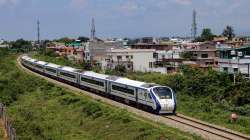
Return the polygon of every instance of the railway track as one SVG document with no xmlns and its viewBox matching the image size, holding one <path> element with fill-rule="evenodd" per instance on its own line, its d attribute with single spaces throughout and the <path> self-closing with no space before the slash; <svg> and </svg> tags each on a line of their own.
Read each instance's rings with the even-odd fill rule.
<svg viewBox="0 0 250 140">
<path fill-rule="evenodd" d="M 225 128 L 223 128 L 216 126 L 203 122 L 178 114 L 174 115 L 176 116 L 163 116 L 166 118 L 175 121 L 184 125 L 186 125 L 195 129 L 196 129 L 209 133 L 213 135 L 215 135 L 221 138 L 221 139 L 232 140 L 250 140 L 250 137 L 233 131 Z"/>
<path fill-rule="evenodd" d="M 95 99 L 97 99 L 107 103 L 111 105 L 116 106 L 120 108 L 128 110 L 128 111 L 133 113 L 144 118 L 170 126 L 181 130 L 187 132 L 193 133 L 200 136 L 205 139 L 212 140 L 250 140 L 250 136 L 247 136 L 242 134 L 228 129 L 213 125 L 191 118 L 184 116 L 180 114 L 165 116 L 156 115 L 127 105 L 108 99 L 86 91 L 84 91 L 84 95 L 85 94 Z M 26 71 L 27 72 L 32 73 L 49 81 L 58 85 L 60 85 L 76 92 L 75 94 L 79 95 L 83 94 L 82 90 L 78 88 L 69 85 L 50 78 L 44 76 L 30 70 L 24 67 L 20 62 L 20 58 L 18 58 L 18 67 Z"/>
</svg>

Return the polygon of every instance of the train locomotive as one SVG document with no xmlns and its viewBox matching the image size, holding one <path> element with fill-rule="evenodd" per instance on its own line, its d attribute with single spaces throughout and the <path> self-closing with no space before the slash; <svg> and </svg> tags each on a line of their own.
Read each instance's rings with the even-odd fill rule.
<svg viewBox="0 0 250 140">
<path fill-rule="evenodd" d="M 80 88 L 92 91 L 96 93 L 100 93 L 106 97 L 110 97 L 112 99 L 118 99 L 123 101 L 129 104 L 133 104 L 139 107 L 145 108 L 150 111 L 154 112 L 158 114 L 175 114 L 176 110 L 176 96 L 174 92 L 170 87 L 153 84 L 132 80 L 125 78 L 96 73 L 92 71 L 84 71 L 70 67 L 62 66 L 33 59 L 25 55 L 21 57 L 21 61 L 22 65 L 31 70 L 46 76 Z"/>
</svg>

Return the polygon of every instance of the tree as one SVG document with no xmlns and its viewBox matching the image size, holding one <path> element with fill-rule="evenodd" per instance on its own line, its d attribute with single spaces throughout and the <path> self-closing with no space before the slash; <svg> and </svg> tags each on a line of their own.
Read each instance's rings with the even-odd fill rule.
<svg viewBox="0 0 250 140">
<path fill-rule="evenodd" d="M 27 41 L 23 39 L 19 39 L 13 42 L 11 42 L 11 46 L 13 46 L 10 48 L 15 49 L 16 49 L 16 50 L 24 52 L 30 50 L 32 47 L 32 45 L 30 41 Z"/>
<path fill-rule="evenodd" d="M 222 34 L 223 36 L 228 37 L 229 40 L 232 40 L 233 37 L 235 37 L 234 30 L 232 26 L 227 25 Z"/>
<path fill-rule="evenodd" d="M 88 37 L 80 36 L 80 38 L 79 36 L 77 40 L 80 40 L 82 42 L 88 42 L 89 40 L 89 38 Z"/>
<path fill-rule="evenodd" d="M 196 41 L 200 42 L 209 41 L 213 40 L 213 39 L 215 36 L 212 32 L 210 28 L 204 28 L 200 37 L 196 38 Z"/>
<path fill-rule="evenodd" d="M 185 52 L 181 53 L 181 58 L 188 60 L 191 60 L 193 58 L 193 54 L 190 52 Z"/>
<path fill-rule="evenodd" d="M 76 40 L 66 37 L 62 37 L 64 38 L 61 38 L 57 40 L 55 40 L 55 41 L 63 43 L 70 43 L 75 41 Z"/>
</svg>

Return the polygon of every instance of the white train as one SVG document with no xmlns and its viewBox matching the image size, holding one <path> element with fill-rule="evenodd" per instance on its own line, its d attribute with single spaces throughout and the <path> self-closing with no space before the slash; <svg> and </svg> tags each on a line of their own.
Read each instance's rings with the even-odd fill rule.
<svg viewBox="0 0 250 140">
<path fill-rule="evenodd" d="M 141 107 L 145 108 L 149 110 L 160 114 L 171 113 L 175 114 L 176 110 L 176 96 L 174 92 L 171 88 L 154 84 L 150 84 L 119 77 L 106 75 L 97 73 L 90 71 L 81 71 L 81 70 L 69 67 L 61 66 L 54 64 L 36 60 L 31 58 L 27 56 L 22 56 L 21 61 L 22 65 L 36 72 L 58 80 L 75 86 L 81 88 L 92 91 L 113 99 L 124 101 L 129 104 L 136 105 L 137 107 Z"/>
</svg>

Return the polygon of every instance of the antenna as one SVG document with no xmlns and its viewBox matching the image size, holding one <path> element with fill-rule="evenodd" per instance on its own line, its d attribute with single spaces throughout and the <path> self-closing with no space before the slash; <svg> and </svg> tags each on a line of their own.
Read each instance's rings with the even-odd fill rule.
<svg viewBox="0 0 250 140">
<path fill-rule="evenodd" d="M 196 18 L 197 14 L 195 8 L 193 11 L 192 27 L 191 30 L 191 36 L 194 40 L 196 38 L 197 32 L 197 25 Z"/>
<path fill-rule="evenodd" d="M 95 31 L 96 33 L 95 26 L 95 22 L 94 18 L 92 18 L 91 31 L 91 40 L 94 41 L 95 39 Z"/>
<path fill-rule="evenodd" d="M 37 39 L 38 47 L 40 47 L 40 21 L 38 19 L 37 24 Z"/>
</svg>

